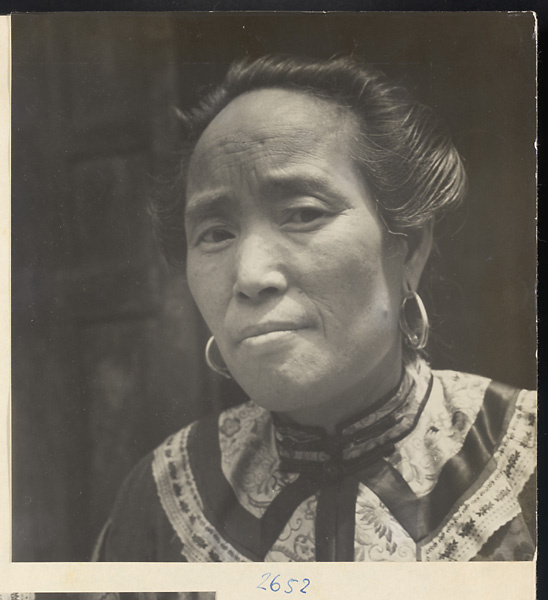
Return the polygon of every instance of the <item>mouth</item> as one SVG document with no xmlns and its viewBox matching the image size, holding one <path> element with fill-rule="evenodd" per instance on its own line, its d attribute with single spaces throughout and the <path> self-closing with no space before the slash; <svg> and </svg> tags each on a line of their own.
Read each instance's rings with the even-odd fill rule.
<svg viewBox="0 0 548 600">
<path fill-rule="evenodd" d="M 243 330 L 240 336 L 240 343 L 246 346 L 255 346 L 287 340 L 294 336 L 298 331 L 309 328 L 307 325 L 293 322 L 267 322 L 247 327 Z"/>
</svg>

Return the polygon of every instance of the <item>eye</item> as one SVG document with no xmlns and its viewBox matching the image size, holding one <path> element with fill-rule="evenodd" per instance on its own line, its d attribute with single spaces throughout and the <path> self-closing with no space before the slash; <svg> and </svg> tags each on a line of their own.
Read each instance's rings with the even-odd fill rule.
<svg viewBox="0 0 548 600">
<path fill-rule="evenodd" d="M 223 227 L 211 227 L 201 234 L 198 239 L 198 243 L 208 244 L 210 245 L 221 244 L 232 239 L 236 236 L 228 229 Z"/>
<path fill-rule="evenodd" d="M 316 220 L 326 216 L 326 212 L 322 210 L 314 208 L 308 207 L 304 207 L 294 211 L 291 221 L 298 223 L 310 223 Z"/>
<path fill-rule="evenodd" d="M 301 207 L 297 207 L 287 210 L 284 216 L 283 222 L 286 227 L 299 231 L 308 231 L 320 227 L 330 219 L 334 214 L 322 207 L 310 206 L 303 206 Z"/>
</svg>

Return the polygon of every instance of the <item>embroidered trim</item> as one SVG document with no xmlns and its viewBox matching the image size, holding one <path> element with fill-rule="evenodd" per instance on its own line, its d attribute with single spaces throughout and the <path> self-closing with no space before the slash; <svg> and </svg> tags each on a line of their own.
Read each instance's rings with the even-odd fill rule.
<svg viewBox="0 0 548 600">
<path fill-rule="evenodd" d="M 248 562 L 248 559 L 239 553 L 222 539 L 203 514 L 201 501 L 190 469 L 187 448 L 188 436 L 193 424 L 169 438 L 155 451 L 152 468 L 161 504 L 171 524 L 182 544 L 181 555 L 190 562 L 218 562 L 225 561 Z"/>
<path fill-rule="evenodd" d="M 269 551 L 264 558 L 265 562 L 290 562 L 288 561 L 301 562 L 306 561 L 310 562 L 315 561 L 315 540 L 314 521 L 317 503 L 315 494 L 300 504 L 286 524 L 278 539 Z"/>
<path fill-rule="evenodd" d="M 416 561 L 416 547 L 415 543 L 406 530 L 397 520 L 378 496 L 367 486 L 360 484 L 356 505 L 356 526 L 354 546 L 354 561 L 376 561 L 407 562 Z"/>
<path fill-rule="evenodd" d="M 515 412 L 511 420 L 506 434 L 493 456 L 494 470 L 482 486 L 468 499 L 463 503 L 435 536 L 420 549 L 421 559 L 427 561 L 467 561 L 474 557 L 493 534 L 501 527 L 522 512 L 517 497 L 534 471 L 536 460 L 535 414 L 536 396 L 533 392 L 522 391 L 518 398 Z"/>
<path fill-rule="evenodd" d="M 517 497 L 534 470 L 535 462 L 535 412 L 536 398 L 534 393 L 521 392 L 517 398 L 514 413 L 508 412 L 507 429 L 486 468 L 476 482 L 460 499 L 461 504 L 426 538 L 418 544 L 416 556 L 419 560 L 432 561 L 448 560 L 465 561 L 474 557 L 497 530 L 517 516 L 521 510 Z M 188 561 L 229 561 L 250 562 L 249 558 L 243 555 L 218 532 L 205 514 L 189 459 L 188 440 L 189 434 L 196 431 L 193 425 L 169 438 L 154 454 L 152 469 L 162 507 L 182 544 L 181 555 Z M 287 522 L 281 534 L 266 555 L 265 560 L 310 560 L 315 535 L 312 518 L 316 500 L 313 496 L 302 503 Z M 470 377 L 471 383 L 457 373 L 446 386 L 450 378 L 445 372 L 442 379 L 443 397 L 451 399 L 449 409 L 456 409 L 462 419 L 453 424 L 454 410 L 448 410 L 447 417 L 452 421 L 445 429 L 453 444 L 458 448 L 469 427 L 468 422 L 475 413 L 476 391 L 484 387 L 483 378 Z M 245 431 L 238 442 L 245 452 L 247 438 L 261 435 L 262 427 L 253 418 L 244 424 L 236 422 L 237 411 L 231 411 L 218 423 L 224 428 L 225 442 L 232 447 L 223 450 L 236 450 L 230 439 L 238 437 L 240 424 Z M 368 535 L 373 532 L 387 543 L 386 553 L 390 555 L 390 540 L 376 531 L 378 514 L 373 515 L 368 505 L 367 510 L 359 516 L 369 528 Z M 355 560 L 384 560 L 372 556 L 368 551 L 355 545 Z M 465 400 L 465 388 L 474 388 L 468 405 Z M 259 418 L 263 409 L 250 408 L 250 412 Z M 459 387 L 459 401 L 455 403 L 453 386 Z M 241 454 L 237 451 L 231 457 L 238 463 Z M 387 517 L 393 517 L 384 502 L 383 506 Z M 413 560 L 406 547 L 406 560 Z M 246 467 L 244 474 L 253 475 Z M 456 432 L 451 434 L 451 424 Z M 463 389 L 461 402 L 460 385 Z"/>
<path fill-rule="evenodd" d="M 433 371 L 434 382 L 428 403 L 415 429 L 406 437 L 396 444 L 396 450 L 387 460 L 402 476 L 416 495 L 422 497 L 430 493 L 436 485 L 441 471 L 446 463 L 459 452 L 481 408 L 486 388 L 489 383 L 489 379 L 458 373 Z"/>
<path fill-rule="evenodd" d="M 219 420 L 219 441 L 222 470 L 240 504 L 255 517 L 261 518 L 275 497 L 289 484 L 297 479 L 298 475 L 279 472 L 279 458 L 273 436 L 273 427 L 270 413 L 250 401 L 221 413 Z"/>
<path fill-rule="evenodd" d="M 218 443 L 218 417 L 209 417 L 197 423 L 189 434 L 188 445 L 189 467 L 193 475 L 197 491 L 202 501 L 202 513 L 222 538 L 236 550 L 252 561 L 262 561 L 266 553 L 279 536 L 285 524 L 300 503 L 316 491 L 317 483 L 301 476 L 291 484 L 284 487 L 274 498 L 260 519 L 254 516 L 241 505 L 230 484 L 226 479 L 221 469 L 220 449 Z"/>
<path fill-rule="evenodd" d="M 399 386 L 355 418 L 339 425 L 335 435 L 330 436 L 320 427 L 306 427 L 284 422 L 274 413 L 273 420 L 275 427 L 275 439 L 279 454 L 285 466 L 283 470 L 293 471 L 301 463 L 323 463 L 332 459 L 357 460 L 380 446 L 399 439 L 408 433 L 415 425 L 429 394 L 431 382 L 431 373 L 428 365 L 423 359 L 406 364 Z"/>
</svg>

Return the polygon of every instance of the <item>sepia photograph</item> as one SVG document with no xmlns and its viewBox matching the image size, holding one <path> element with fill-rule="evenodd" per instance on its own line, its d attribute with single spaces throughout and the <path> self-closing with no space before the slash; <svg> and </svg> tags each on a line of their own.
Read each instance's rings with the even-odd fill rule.
<svg viewBox="0 0 548 600">
<path fill-rule="evenodd" d="M 402 562 L 533 561 L 536 551 L 536 24 L 533 12 L 422 13 L 100 13 L 17 14 L 12 17 L 11 280 L 11 510 L 13 562 Z M 61 595 L 80 600 L 211 600 L 216 593 Z M 274 571 L 259 584 L 273 586 Z"/>
</svg>

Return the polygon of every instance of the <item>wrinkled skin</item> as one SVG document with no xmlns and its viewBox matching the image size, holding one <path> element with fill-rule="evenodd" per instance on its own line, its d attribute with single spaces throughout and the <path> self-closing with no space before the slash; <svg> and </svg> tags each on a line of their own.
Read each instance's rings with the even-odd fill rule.
<svg viewBox="0 0 548 600">
<path fill-rule="evenodd" d="M 283 413 L 298 422 L 323 426 L 327 429 L 371 403 L 397 385 L 402 369 L 402 342 L 398 322 L 400 305 L 406 284 L 415 290 L 432 244 L 429 227 L 414 238 L 389 233 L 377 213 L 376 203 L 351 154 L 353 137 L 358 127 L 354 116 L 341 107 L 300 92 L 266 88 L 236 97 L 211 123 L 199 139 L 191 159 L 187 189 L 186 228 L 188 242 L 187 273 L 190 290 L 234 378 L 254 401 L 268 409 Z"/>
</svg>

